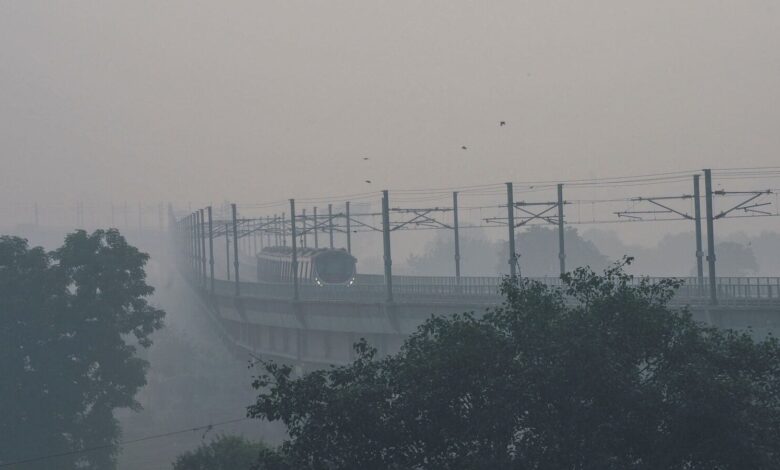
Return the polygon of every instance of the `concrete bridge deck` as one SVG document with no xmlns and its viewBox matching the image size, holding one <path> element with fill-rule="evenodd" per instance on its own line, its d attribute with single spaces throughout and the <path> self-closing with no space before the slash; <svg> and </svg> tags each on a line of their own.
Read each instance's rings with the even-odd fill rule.
<svg viewBox="0 0 780 470">
<path fill-rule="evenodd" d="M 189 276 L 190 280 L 226 337 L 234 347 L 257 356 L 295 363 L 305 368 L 347 363 L 353 359 L 352 344 L 363 337 L 383 355 L 397 351 L 405 338 L 427 318 L 435 314 L 449 314 L 470 311 L 479 312 L 502 302 L 498 287 L 501 278 L 461 278 L 460 286 L 451 278 L 394 277 L 394 302 L 384 302 L 385 285 L 374 283 L 369 275 L 353 287 L 329 287 L 301 286 L 298 300 L 293 300 L 293 290 L 291 285 L 250 282 L 238 282 L 240 295 L 236 295 L 236 282 L 215 279 L 212 294 L 210 280 Z M 718 285 L 719 305 L 709 305 L 706 286 L 688 285 L 680 290 L 673 303 L 678 306 L 688 305 L 696 319 L 719 327 L 751 330 L 757 338 L 780 331 L 780 278 L 721 278 Z M 561 283 L 558 278 L 540 279 L 553 285 Z"/>
</svg>

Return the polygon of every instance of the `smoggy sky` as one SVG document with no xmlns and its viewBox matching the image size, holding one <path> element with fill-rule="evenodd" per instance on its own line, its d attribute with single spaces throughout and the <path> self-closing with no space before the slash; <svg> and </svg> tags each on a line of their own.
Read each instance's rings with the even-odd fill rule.
<svg viewBox="0 0 780 470">
<path fill-rule="evenodd" d="M 198 202 L 230 200 L 246 203 L 288 198 L 336 195 L 389 188 L 417 188 L 634 174 L 689 169 L 771 165 L 780 163 L 780 4 L 774 1 L 455 1 L 282 0 L 276 1 L 55 1 L 6 0 L 0 3 L 0 198 L 12 201 L 108 200 Z"/>
</svg>

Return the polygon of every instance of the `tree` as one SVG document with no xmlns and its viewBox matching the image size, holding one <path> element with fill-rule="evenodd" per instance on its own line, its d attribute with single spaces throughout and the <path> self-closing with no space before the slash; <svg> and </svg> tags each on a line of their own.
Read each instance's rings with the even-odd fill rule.
<svg viewBox="0 0 780 470">
<path fill-rule="evenodd" d="M 529 226 L 526 230 L 516 235 L 516 249 L 520 255 L 519 262 L 522 274 L 533 277 L 548 276 L 556 276 L 560 275 L 558 230 L 539 226 Z M 565 227 L 564 232 L 564 240 L 567 271 L 579 267 L 589 267 L 594 270 L 603 270 L 609 263 L 608 258 L 599 251 L 593 243 L 581 237 L 575 227 Z M 501 272 L 508 272 L 508 243 L 504 242 L 500 251 L 502 259 L 498 266 Z"/>
<path fill-rule="evenodd" d="M 293 468 L 324 469 L 510 469 L 768 469 L 780 466 L 780 346 L 774 337 L 756 343 L 748 334 L 714 329 L 694 322 L 687 310 L 672 310 L 667 304 L 680 282 L 673 280 L 634 282 L 620 263 L 597 275 L 589 269 L 579 269 L 563 278 L 563 288 L 550 287 L 528 280 L 507 280 L 503 287 L 506 302 L 480 316 L 469 314 L 429 318 L 406 341 L 398 354 L 381 358 L 363 341 L 356 345 L 357 358 L 352 364 L 313 372 L 296 379 L 290 367 L 269 362 L 253 384 L 261 392 L 249 411 L 250 416 L 285 422 L 290 436 L 282 447 Z"/>
<path fill-rule="evenodd" d="M 717 270 L 719 276 L 746 276 L 755 275 L 759 270 L 759 265 L 751 247 L 732 241 L 724 241 L 716 244 Z"/>
<path fill-rule="evenodd" d="M 434 239 L 425 244 L 422 254 L 412 254 L 407 258 L 406 263 L 413 275 L 452 275 L 454 271 L 454 258 L 455 254 L 453 233 L 449 232 L 443 233 L 438 233 Z M 461 265 L 464 275 L 497 275 L 495 268 L 497 263 L 496 252 L 496 243 L 487 239 L 480 232 L 461 235 L 459 242 L 461 258 Z"/>
<path fill-rule="evenodd" d="M 184 453 L 177 458 L 173 465 L 173 470 L 272 470 L 283 464 L 284 460 L 272 449 L 261 443 L 251 442 L 241 436 L 220 435 L 210 443 L 199 446 L 196 450 Z"/>
<path fill-rule="evenodd" d="M 62 248 L 48 254 L 41 247 L 30 248 L 24 239 L 0 236 L 0 341 L 4 350 L 0 356 L 0 401 L 3 405 L 0 421 L 0 462 L 5 463 L 59 453 L 68 454 L 57 459 L 32 462 L 24 468 L 80 468 L 105 470 L 115 467 L 116 446 L 121 432 L 112 413 L 117 408 L 138 408 L 134 395 L 145 383 L 146 362 L 136 356 L 138 347 L 148 347 L 151 343 L 150 335 L 162 326 L 164 312 L 149 305 L 146 299 L 154 290 L 146 284 L 144 268 L 148 255 L 129 245 L 117 230 L 99 231 L 89 234 L 81 230 L 68 235 Z M 99 450 L 81 453 L 77 452 L 91 447 Z"/>
<path fill-rule="evenodd" d="M 530 226 L 524 231 L 516 234 L 516 248 L 520 255 L 519 262 L 523 275 L 533 276 L 559 276 L 559 246 L 557 230 L 539 226 Z M 461 265 L 464 275 L 479 275 L 494 276 L 508 272 L 508 241 L 493 242 L 478 233 L 476 236 L 461 236 L 460 242 L 461 256 Z M 422 254 L 412 254 L 407 258 L 406 263 L 414 275 L 451 275 L 454 269 L 454 240 L 451 233 L 440 234 L 426 245 Z M 599 271 L 609 264 L 608 258 L 600 252 L 593 243 L 581 237 L 576 228 L 568 227 L 564 231 L 567 269 L 583 266 L 588 266 Z"/>
</svg>

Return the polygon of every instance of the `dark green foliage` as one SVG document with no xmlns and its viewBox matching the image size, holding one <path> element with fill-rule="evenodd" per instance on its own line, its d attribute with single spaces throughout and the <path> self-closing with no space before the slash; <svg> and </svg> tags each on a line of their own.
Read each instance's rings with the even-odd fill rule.
<svg viewBox="0 0 780 470">
<path fill-rule="evenodd" d="M 0 368 L 0 402 L 2 406 L 0 417 L 0 462 L 9 462 L 44 455 L 102 446 L 106 449 L 28 464 L 24 468 L 58 469 L 81 468 L 105 470 L 115 467 L 115 448 L 120 432 L 112 412 L 117 408 L 138 408 L 133 396 L 145 383 L 146 362 L 136 356 L 137 345 L 145 347 L 151 344 L 150 334 L 162 326 L 163 312 L 150 306 L 145 299 L 154 289 L 145 283 L 144 266 L 149 256 L 128 245 L 117 230 L 91 233 L 80 231 L 68 235 L 63 246 L 49 254 L 40 248 L 29 248 L 25 240 L 13 237 L 0 237 Z"/>
<path fill-rule="evenodd" d="M 263 444 L 251 442 L 242 437 L 221 435 L 208 444 L 201 445 L 196 450 L 182 454 L 174 463 L 173 470 L 275 470 L 282 461 L 281 457 L 274 451 Z"/>
<path fill-rule="evenodd" d="M 250 416 L 282 421 L 288 426 L 290 438 L 282 447 L 297 469 L 649 469 L 780 469 L 780 346 L 774 338 L 756 344 L 747 334 L 717 330 L 695 323 L 686 311 L 672 311 L 666 304 L 679 283 L 672 280 L 632 285 L 621 264 L 607 270 L 603 276 L 582 268 L 564 277 L 564 288 L 556 289 L 524 280 L 504 283 L 505 304 L 479 317 L 472 314 L 430 318 L 405 343 L 399 354 L 379 359 L 365 342 L 358 343 L 355 363 L 293 378 L 290 368 L 269 363 L 254 385 L 262 392 L 249 410 Z"/>
</svg>

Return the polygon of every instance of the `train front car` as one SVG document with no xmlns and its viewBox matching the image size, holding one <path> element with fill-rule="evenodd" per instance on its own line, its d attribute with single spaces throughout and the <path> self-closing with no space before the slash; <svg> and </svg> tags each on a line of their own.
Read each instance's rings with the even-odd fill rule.
<svg viewBox="0 0 780 470">
<path fill-rule="evenodd" d="M 295 273 L 292 264 L 292 249 L 288 247 L 268 247 L 257 255 L 257 279 L 262 282 L 281 283 L 292 282 L 293 276 L 297 276 L 301 283 L 319 286 L 337 285 L 350 286 L 354 284 L 356 273 L 356 259 L 343 249 L 322 249 L 300 248 L 297 253 L 298 269 Z"/>
<path fill-rule="evenodd" d="M 330 285 L 345 285 L 350 286 L 354 284 L 356 273 L 356 259 L 351 255 L 342 249 L 323 249 L 313 254 L 312 258 L 313 262 L 313 268 L 312 279 L 315 285 L 319 286 Z"/>
</svg>

